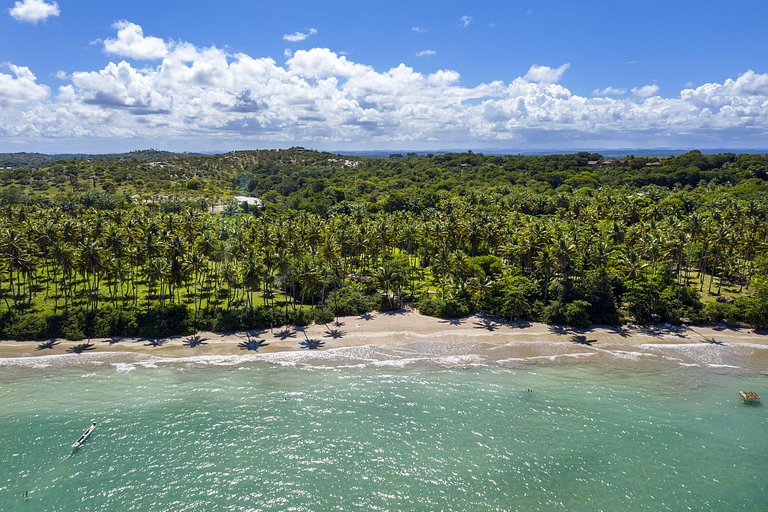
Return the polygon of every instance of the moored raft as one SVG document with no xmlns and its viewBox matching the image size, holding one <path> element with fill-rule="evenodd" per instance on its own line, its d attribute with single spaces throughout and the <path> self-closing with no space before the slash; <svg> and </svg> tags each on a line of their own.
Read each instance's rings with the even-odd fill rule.
<svg viewBox="0 0 768 512">
<path fill-rule="evenodd" d="M 741 390 L 739 394 L 743 401 L 747 403 L 755 403 L 760 402 L 760 397 L 756 392 L 752 391 L 745 391 Z"/>
</svg>

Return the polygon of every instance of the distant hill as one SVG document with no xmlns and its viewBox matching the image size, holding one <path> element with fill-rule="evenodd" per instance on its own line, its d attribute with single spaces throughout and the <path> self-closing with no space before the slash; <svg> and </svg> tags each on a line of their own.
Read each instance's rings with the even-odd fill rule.
<svg viewBox="0 0 768 512">
<path fill-rule="evenodd" d="M 50 155 L 39 153 L 29 153 L 25 152 L 13 153 L 0 153 L 0 167 L 28 167 L 35 168 L 45 166 L 64 161 L 122 162 L 138 162 L 164 161 L 179 156 L 193 156 L 198 154 L 192 153 L 176 153 L 151 149 L 123 153 L 109 154 L 56 154 Z"/>
<path fill-rule="evenodd" d="M 290 149 L 241 151 L 212 155 L 193 153 L 176 153 L 151 149 L 126 153 L 97 155 L 79 154 L 48 155 L 36 153 L 12 153 L 0 154 L 0 197 L 5 193 L 51 197 L 71 193 L 102 192 L 125 194 L 155 194 L 169 196 L 215 197 L 249 189 L 247 182 L 255 172 L 270 175 L 285 170 L 297 175 L 301 170 L 317 172 L 361 165 L 361 158 L 347 157 L 295 147 Z M 304 182 L 284 185 L 291 190 L 303 186 Z"/>
<path fill-rule="evenodd" d="M 148 150 L 109 155 L 47 155 L 24 153 L 0 155 L 0 202 L 20 202 L 26 198 L 52 198 L 69 194 L 104 193 L 121 196 L 148 195 L 162 197 L 213 198 L 246 195 L 260 198 L 267 205 L 307 211 L 324 215 L 336 208 L 349 208 L 351 204 L 365 204 L 372 209 L 419 211 L 438 203 L 447 192 L 459 195 L 501 193 L 505 195 L 515 190 L 570 194 L 580 190 L 584 193 L 604 187 L 622 187 L 639 188 L 652 185 L 667 188 L 696 187 L 704 183 L 742 185 L 733 189 L 734 193 L 752 197 L 764 194 L 768 188 L 768 156 L 730 153 L 708 155 L 696 150 L 670 157 L 631 156 L 612 159 L 604 154 L 583 152 L 573 154 L 529 155 L 486 155 L 470 152 L 437 154 L 399 153 L 379 157 L 342 155 L 294 147 L 286 149 L 237 151 L 213 155 Z"/>
</svg>

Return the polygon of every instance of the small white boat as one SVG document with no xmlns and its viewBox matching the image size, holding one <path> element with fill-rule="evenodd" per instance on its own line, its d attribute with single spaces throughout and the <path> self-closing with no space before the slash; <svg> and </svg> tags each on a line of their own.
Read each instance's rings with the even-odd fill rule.
<svg viewBox="0 0 768 512">
<path fill-rule="evenodd" d="M 77 449 L 84 443 L 94 430 L 96 427 L 96 421 L 93 419 L 91 424 L 84 432 L 80 437 L 72 446 L 73 449 Z"/>
</svg>

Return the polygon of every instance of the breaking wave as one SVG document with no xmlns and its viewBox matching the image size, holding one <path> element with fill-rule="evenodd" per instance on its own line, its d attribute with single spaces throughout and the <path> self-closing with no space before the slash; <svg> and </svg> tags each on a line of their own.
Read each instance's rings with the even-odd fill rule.
<svg viewBox="0 0 768 512">
<path fill-rule="evenodd" d="M 85 354 L 68 354 L 7 358 L 0 358 L 0 368 L 23 368 L 38 369 L 68 367 L 112 366 L 119 372 L 130 372 L 138 367 L 149 368 L 157 367 L 234 366 L 259 363 L 283 366 L 321 368 L 369 367 L 374 368 L 402 368 L 418 366 L 465 368 L 480 366 L 495 366 L 508 367 L 549 364 L 596 364 L 610 366 L 634 366 L 701 367 L 717 369 L 764 369 L 768 364 L 768 346 L 745 343 L 721 345 L 701 343 L 618 345 L 601 344 L 581 345 L 577 343 L 524 341 L 496 344 L 477 342 L 460 342 L 446 343 L 431 339 L 423 339 L 399 345 L 368 345 L 344 347 L 315 351 L 287 351 L 225 355 L 196 355 L 173 357 L 131 352 L 96 352 Z"/>
</svg>

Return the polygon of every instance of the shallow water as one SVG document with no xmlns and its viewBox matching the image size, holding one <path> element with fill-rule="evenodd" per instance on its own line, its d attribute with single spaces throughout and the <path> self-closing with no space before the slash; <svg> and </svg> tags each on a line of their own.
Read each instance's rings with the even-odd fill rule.
<svg viewBox="0 0 768 512">
<path fill-rule="evenodd" d="M 584 510 L 768 510 L 768 444 L 768 407 L 743 405 L 736 396 L 739 389 L 767 390 L 768 377 L 760 372 L 721 368 L 687 367 L 610 370 L 595 364 L 506 367 L 497 365 L 340 367 L 331 365 L 284 366 L 262 362 L 215 366 L 188 361 L 145 365 L 109 364 L 45 368 L 4 367 L 0 380 L 0 510 L 96 511 L 101 510 L 181 511 L 234 510 L 472 510 Z M 100 425 L 79 451 L 72 453 L 70 446 L 94 417 Z"/>
</svg>

